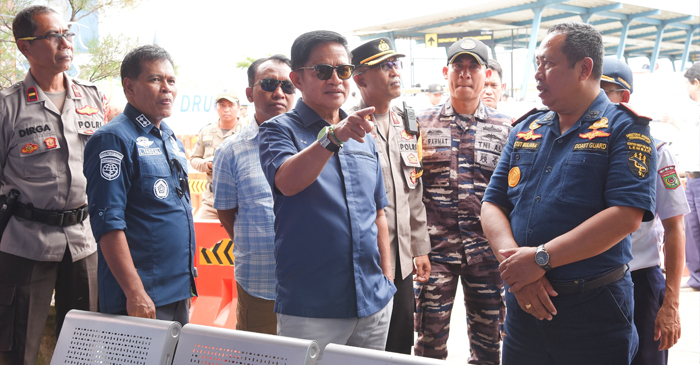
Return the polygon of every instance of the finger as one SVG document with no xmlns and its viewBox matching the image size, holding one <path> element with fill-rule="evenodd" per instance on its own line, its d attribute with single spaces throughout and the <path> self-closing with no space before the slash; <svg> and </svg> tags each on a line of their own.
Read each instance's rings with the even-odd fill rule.
<svg viewBox="0 0 700 365">
<path fill-rule="evenodd" d="M 542 320 L 546 319 L 550 320 L 552 319 L 551 315 L 539 299 L 540 298 L 534 298 L 536 299 L 532 301 L 531 314 L 540 320 Z"/>
<path fill-rule="evenodd" d="M 558 294 L 553 288 L 551 284 L 546 278 L 547 277 L 541 277 L 542 283 L 546 292 L 549 296 L 558 296 Z"/>
<path fill-rule="evenodd" d="M 517 252 L 518 250 L 518 248 L 512 248 L 508 249 L 505 249 L 499 250 L 499 253 L 503 256 L 507 258 L 511 256 Z"/>
<path fill-rule="evenodd" d="M 356 110 L 353 114 L 358 116 L 363 119 L 367 116 L 371 114 L 375 111 L 375 108 L 373 107 L 367 107 L 367 108 Z"/>
<path fill-rule="evenodd" d="M 556 309 L 547 292 L 543 287 L 538 293 L 538 297 L 540 301 L 544 306 L 548 312 L 552 315 L 556 315 L 557 313 Z"/>
</svg>

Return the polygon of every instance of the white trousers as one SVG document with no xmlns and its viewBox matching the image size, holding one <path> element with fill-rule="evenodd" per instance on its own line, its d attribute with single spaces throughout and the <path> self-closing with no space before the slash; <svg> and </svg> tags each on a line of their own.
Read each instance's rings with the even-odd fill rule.
<svg viewBox="0 0 700 365">
<path fill-rule="evenodd" d="M 324 349 L 330 343 L 373 349 L 384 351 L 393 307 L 393 297 L 384 308 L 375 313 L 363 318 L 319 318 L 301 317 L 277 313 L 277 334 L 283 336 L 303 339 L 314 340 L 318 343 L 321 350 L 317 365 L 321 364 Z"/>
</svg>

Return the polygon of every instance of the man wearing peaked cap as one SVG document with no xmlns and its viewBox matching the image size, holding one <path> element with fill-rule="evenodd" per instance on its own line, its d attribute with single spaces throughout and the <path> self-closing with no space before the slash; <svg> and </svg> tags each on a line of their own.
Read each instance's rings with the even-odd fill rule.
<svg viewBox="0 0 700 365">
<path fill-rule="evenodd" d="M 423 198 L 427 214 L 427 223 L 431 244 L 430 260 L 431 271 L 428 283 L 416 283 L 416 301 L 415 328 L 418 334 L 415 350 L 416 355 L 443 359 L 447 358 L 447 342 L 451 312 L 459 279 L 464 291 L 470 346 L 470 363 L 483 364 L 499 364 L 501 335 L 498 328 L 505 312 L 501 294 L 503 283 L 499 275 L 498 262 L 485 237 L 480 222 L 481 200 L 508 138 L 511 118 L 500 113 L 482 103 L 480 96 L 491 71 L 487 68 L 488 48 L 477 39 L 465 38 L 449 46 L 447 64 L 442 70 L 451 95 L 443 105 L 431 107 L 419 114 L 423 145 Z"/>
<path fill-rule="evenodd" d="M 376 142 L 389 204 L 384 210 L 388 226 L 392 269 L 394 274 L 397 291 L 394 297 L 393 307 L 386 347 L 387 351 L 410 354 L 413 341 L 412 320 L 415 306 L 411 273 L 416 272 L 416 281 L 426 282 L 429 275 L 430 265 L 427 255 L 430 251 L 424 205 L 422 201 L 423 188 L 420 176 L 422 169 L 420 161 L 420 134 L 414 121 L 409 121 L 404 110 L 395 107 L 391 109 L 391 101 L 401 95 L 401 75 L 402 63 L 399 58 L 405 56 L 394 51 L 389 38 L 379 38 L 365 43 L 352 51 L 355 68 L 354 80 L 359 88 L 362 99 L 352 110 L 359 110 L 369 107 L 375 107 L 374 112 L 366 117 L 376 126 L 373 132 Z"/>
<path fill-rule="evenodd" d="M 238 122 L 240 103 L 238 96 L 233 90 L 226 89 L 216 96 L 215 101 L 216 110 L 219 116 L 219 120 L 215 123 L 208 124 L 200 130 L 197 142 L 191 157 L 190 161 L 194 169 L 207 174 L 207 183 L 205 191 L 202 194 L 202 204 L 200 208 L 197 212 L 195 218 L 200 219 L 218 219 L 217 210 L 213 208 L 214 198 L 212 183 L 214 153 L 218 146 L 227 138 L 232 136 L 240 130 L 243 123 Z"/>
<path fill-rule="evenodd" d="M 679 295 L 684 261 L 685 235 L 684 215 L 691 212 L 675 168 L 677 164 L 670 147 L 663 142 L 655 140 L 655 144 L 658 154 L 658 162 L 654 176 L 656 187 L 656 205 L 655 220 L 648 222 L 643 222 L 638 230 L 631 234 L 633 260 L 629 263 L 634 290 L 634 321 L 639 337 L 639 349 L 632 361 L 632 365 L 666 365 L 668 356 L 668 349 L 676 343 L 681 333 L 681 323 L 679 313 Z M 632 91 L 632 71 L 624 61 L 612 56 L 604 58 L 603 71 L 600 84 L 612 103 L 628 102 Z M 665 243 L 665 266 L 667 275 L 665 279 L 659 266 L 661 262 L 659 253 L 662 243 Z"/>
<path fill-rule="evenodd" d="M 444 89 L 441 85 L 437 84 L 430 84 L 426 92 L 426 95 L 431 105 L 435 106 L 436 105 L 440 104 L 443 95 L 445 90 Z"/>
<path fill-rule="evenodd" d="M 623 102 L 629 102 L 631 93 L 633 92 L 633 74 L 629 66 L 622 60 L 617 59 L 615 56 L 609 56 L 604 58 L 603 71 L 600 84 L 602 89 L 604 89 L 608 97 L 611 101 L 616 103 Z"/>
<path fill-rule="evenodd" d="M 56 337 L 59 333 L 66 314 L 70 309 L 97 310 L 97 249 L 87 212 L 86 179 L 82 172 L 83 151 L 86 141 L 104 122 L 103 95 L 93 84 L 71 78 L 66 73 L 73 59 L 73 43 L 75 36 L 57 12 L 45 6 L 31 6 L 20 11 L 14 19 L 12 29 L 18 50 L 27 58 L 30 68 L 23 81 L 0 91 L 0 207 L 5 205 L 7 197 L 19 193 L 12 216 L 4 207 L 1 220 L 8 225 L 0 229 L 0 364 L 36 364 L 40 345 L 54 290 L 56 302 Z"/>
</svg>

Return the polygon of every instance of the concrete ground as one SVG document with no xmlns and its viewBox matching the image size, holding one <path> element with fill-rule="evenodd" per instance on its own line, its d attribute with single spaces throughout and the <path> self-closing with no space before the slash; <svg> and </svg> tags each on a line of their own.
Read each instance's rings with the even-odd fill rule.
<svg viewBox="0 0 700 365">
<path fill-rule="evenodd" d="M 681 291 L 680 295 L 681 329 L 682 333 L 678 343 L 669 351 L 669 365 L 683 365 L 700 364 L 700 292 L 696 291 Z M 466 316 L 466 312 L 464 306 L 461 284 L 459 285 L 450 323 L 451 329 L 448 341 L 448 357 L 446 362 L 451 363 L 455 363 L 466 364 L 469 357 L 469 344 L 467 335 Z"/>
</svg>

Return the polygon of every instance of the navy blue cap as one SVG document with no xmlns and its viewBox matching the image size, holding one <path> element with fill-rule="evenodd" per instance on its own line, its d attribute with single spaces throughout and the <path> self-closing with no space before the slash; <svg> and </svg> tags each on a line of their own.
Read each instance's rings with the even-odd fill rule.
<svg viewBox="0 0 700 365">
<path fill-rule="evenodd" d="M 622 60 L 617 59 L 615 56 L 609 56 L 604 58 L 603 67 L 603 73 L 601 80 L 619 85 L 633 93 L 633 74 L 629 66 Z"/>
</svg>

